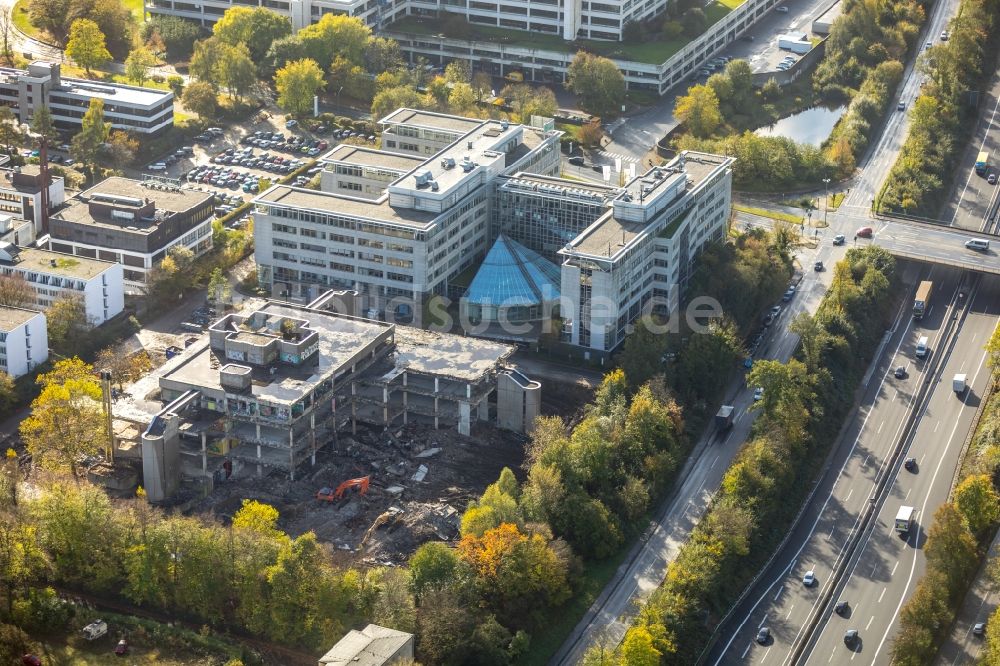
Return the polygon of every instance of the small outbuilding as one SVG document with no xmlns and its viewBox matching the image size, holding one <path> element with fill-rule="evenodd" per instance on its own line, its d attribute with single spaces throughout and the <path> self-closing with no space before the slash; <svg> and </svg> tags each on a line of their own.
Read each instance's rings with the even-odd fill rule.
<svg viewBox="0 0 1000 666">
<path fill-rule="evenodd" d="M 414 635 L 373 624 L 369 624 L 362 631 L 352 630 L 319 659 L 319 666 L 385 666 L 405 660 L 412 660 L 414 656 Z"/>
</svg>

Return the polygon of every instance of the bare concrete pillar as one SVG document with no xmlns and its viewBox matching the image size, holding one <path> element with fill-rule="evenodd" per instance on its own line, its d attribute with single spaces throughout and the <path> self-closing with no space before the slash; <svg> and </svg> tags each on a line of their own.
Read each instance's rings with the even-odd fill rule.
<svg viewBox="0 0 1000 666">
<path fill-rule="evenodd" d="M 256 438 L 259 440 L 261 437 L 261 427 L 259 423 L 257 423 L 256 425 L 255 423 L 256 433 Z M 258 450 L 259 452 L 259 448 L 258 446 Z"/>
<path fill-rule="evenodd" d="M 256 445 L 257 461 L 257 473 L 258 477 L 263 477 L 262 455 L 261 446 L 259 443 Z M 259 424 L 257 427 L 258 437 L 260 431 Z"/>
<path fill-rule="evenodd" d="M 207 434 L 204 430 L 201 434 L 201 447 L 202 465 L 202 469 L 203 473 L 207 473 Z"/>
<path fill-rule="evenodd" d="M 387 385 L 386 387 L 383 387 L 383 421 L 386 431 L 389 427 L 389 393 Z"/>
<path fill-rule="evenodd" d="M 439 388 L 439 378 L 435 376 L 434 381 L 434 389 L 435 393 L 434 402 L 434 425 L 435 429 L 439 429 L 439 400 L 438 396 Z"/>
<path fill-rule="evenodd" d="M 316 442 L 315 419 L 315 412 L 310 414 L 310 435 L 311 457 L 311 465 L 315 467 L 316 461 Z"/>
<path fill-rule="evenodd" d="M 484 421 L 489 420 L 489 404 L 488 395 L 482 399 L 478 405 L 478 416 L 479 420 Z"/>
<path fill-rule="evenodd" d="M 459 410 L 458 433 L 468 436 L 471 434 L 471 404 L 462 400 L 459 404 Z"/>
<path fill-rule="evenodd" d="M 352 435 L 357 435 L 356 428 L 357 423 L 356 408 L 356 384 L 352 383 L 351 386 L 351 415 Z"/>
<path fill-rule="evenodd" d="M 408 375 L 405 370 L 402 375 L 402 380 L 403 390 L 402 394 L 403 402 L 403 423 L 405 426 L 408 422 Z"/>
</svg>

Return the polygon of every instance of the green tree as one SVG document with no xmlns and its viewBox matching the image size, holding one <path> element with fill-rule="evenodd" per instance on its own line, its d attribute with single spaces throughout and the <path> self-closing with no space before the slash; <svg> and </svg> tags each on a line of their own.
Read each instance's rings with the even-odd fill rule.
<svg viewBox="0 0 1000 666">
<path fill-rule="evenodd" d="M 6 372 L 0 371 L 0 414 L 8 415 L 13 407 L 17 400 L 17 388 L 13 378 Z"/>
<path fill-rule="evenodd" d="M 958 507 L 952 503 L 946 503 L 937 510 L 929 530 L 925 550 L 928 566 L 944 574 L 948 582 L 947 589 L 952 600 L 964 590 L 964 586 L 978 565 L 978 553 L 975 539 L 967 527 L 964 516 Z"/>
<path fill-rule="evenodd" d="M 212 272 L 209 278 L 207 291 L 209 300 L 217 303 L 221 303 L 227 301 L 231 293 L 231 286 L 225 275 L 223 275 L 221 268 L 216 267 Z"/>
<path fill-rule="evenodd" d="M 719 100 L 712 87 L 705 85 L 696 85 L 688 88 L 688 94 L 678 98 L 675 105 L 674 114 L 681 122 L 685 123 L 694 136 L 705 138 L 712 134 L 723 121 L 719 107 Z"/>
<path fill-rule="evenodd" d="M 149 69 L 156 65 L 156 59 L 150 51 L 144 46 L 139 46 L 131 51 L 125 61 L 125 75 L 128 80 L 141 86 L 149 76 Z"/>
<path fill-rule="evenodd" d="M 960 511 L 965 518 L 970 530 L 974 535 L 982 536 L 988 528 L 1000 518 L 1000 500 L 988 474 L 970 475 L 964 479 L 955 490 L 954 501 Z"/>
<path fill-rule="evenodd" d="M 207 81 L 197 81 L 189 84 L 185 87 L 181 100 L 184 107 L 206 120 L 213 120 L 218 115 L 218 100 L 214 87 Z"/>
<path fill-rule="evenodd" d="M 194 44 L 202 33 L 201 27 L 195 22 L 178 17 L 154 15 L 149 18 L 142 28 L 142 35 L 148 42 L 154 34 L 158 34 L 166 49 L 166 57 L 171 60 L 186 60 L 190 58 L 193 52 Z"/>
<path fill-rule="evenodd" d="M 233 99 L 239 101 L 243 99 L 257 80 L 257 70 L 248 48 L 244 43 L 226 47 L 224 56 L 217 65 L 217 77 L 220 84 L 226 88 Z"/>
<path fill-rule="evenodd" d="M 666 336 L 653 334 L 649 329 L 646 318 L 642 318 L 636 323 L 633 332 L 627 336 L 617 360 L 619 365 L 624 372 L 631 386 L 636 387 L 643 384 L 655 375 L 663 371 L 663 358 L 666 351 Z"/>
<path fill-rule="evenodd" d="M 433 101 L 426 96 L 419 93 L 412 87 L 407 85 L 402 85 L 381 90 L 377 92 L 373 100 L 371 109 L 373 118 L 381 118 L 397 108 L 406 107 L 424 109 L 433 107 Z"/>
<path fill-rule="evenodd" d="M 31 120 L 31 131 L 35 134 L 45 138 L 51 146 L 58 141 L 60 135 L 54 123 L 51 112 L 47 106 L 39 106 L 33 112 Z"/>
<path fill-rule="evenodd" d="M 92 68 L 100 67 L 111 60 L 111 54 L 107 48 L 104 34 L 93 20 L 86 19 L 78 19 L 72 22 L 66 47 L 66 55 L 78 64 L 83 67 L 89 77 Z"/>
<path fill-rule="evenodd" d="M 301 117 L 307 115 L 313 107 L 313 97 L 324 87 L 324 79 L 323 72 L 314 60 L 305 59 L 289 63 L 275 73 L 275 83 L 278 93 L 277 104 L 292 115 Z M 323 17 L 333 16 L 328 14 Z"/>
<path fill-rule="evenodd" d="M 100 410 L 101 388 L 95 376 L 68 378 L 63 381 L 51 381 L 44 375 L 38 379 L 44 388 L 31 405 L 31 414 L 21 423 L 20 432 L 30 453 L 43 466 L 54 469 L 68 467 L 76 478 L 78 464 L 81 458 L 101 451 L 105 447 L 104 419 Z M 56 364 L 55 372 L 59 371 L 60 364 L 67 362 L 61 361 Z"/>
<path fill-rule="evenodd" d="M 215 36 L 195 42 L 194 49 L 189 68 L 191 75 L 199 81 L 210 83 L 216 91 L 221 85 L 219 78 L 219 66 L 227 54 L 228 46 Z"/>
<path fill-rule="evenodd" d="M 471 86 L 467 83 L 462 82 L 454 84 L 449 92 L 447 105 L 449 110 L 453 113 L 464 116 L 475 115 L 477 107 L 476 106 L 475 94 Z"/>
<path fill-rule="evenodd" d="M 367 71 L 374 74 L 395 70 L 403 66 L 403 58 L 398 42 L 390 38 L 372 36 L 368 41 L 365 47 L 364 59 L 366 64 Z"/>
<path fill-rule="evenodd" d="M 88 333 L 93 329 L 93 325 L 87 318 L 85 307 L 82 297 L 70 295 L 56 299 L 46 312 L 48 340 L 51 349 L 64 356 L 72 356 L 85 351 L 88 340 Z"/>
<path fill-rule="evenodd" d="M 432 589 L 442 588 L 454 582 L 460 563 L 456 550 L 441 542 L 433 541 L 424 544 L 411 556 L 408 566 L 411 577 L 411 584 L 415 593 L 419 596 Z"/>
<path fill-rule="evenodd" d="M 323 15 L 319 21 L 300 30 L 297 35 L 304 47 L 307 58 L 314 60 L 323 72 L 328 70 L 336 56 L 340 56 L 355 64 L 364 65 L 365 49 L 371 35 L 371 29 L 359 18 L 329 13 Z"/>
<path fill-rule="evenodd" d="M 109 137 L 109 128 L 105 123 L 103 114 L 104 106 L 103 99 L 91 98 L 89 106 L 83 117 L 81 129 L 73 138 L 71 142 L 71 152 L 76 159 L 84 164 L 92 181 L 94 177 L 96 168 L 104 146 Z"/>
<path fill-rule="evenodd" d="M 213 33 L 221 41 L 231 46 L 243 46 L 248 49 L 252 63 L 261 63 L 274 41 L 288 36 L 292 33 L 290 19 L 262 6 L 251 8 L 234 6 L 228 9 L 213 27 Z"/>
<path fill-rule="evenodd" d="M 1000 327 L 995 327 L 993 332 L 985 347 L 988 356 L 987 361 L 990 367 L 995 371 L 1000 369 Z"/>
<path fill-rule="evenodd" d="M 617 115 L 624 102 L 626 89 L 624 77 L 612 60 L 581 51 L 576 54 L 567 71 L 566 88 L 577 95 L 582 110 L 604 117 Z"/>
<path fill-rule="evenodd" d="M 652 636 L 647 628 L 642 626 L 633 626 L 626 634 L 621 646 L 621 666 L 658 666 L 660 662 L 661 652 L 655 648 Z"/>
<path fill-rule="evenodd" d="M 133 162 L 140 146 L 138 140 L 127 132 L 119 130 L 112 130 L 109 135 L 107 143 L 103 146 L 101 151 L 104 164 L 116 171 Z"/>
<path fill-rule="evenodd" d="M 0 143 L 6 150 L 9 155 L 17 146 L 22 144 L 24 140 L 24 136 L 19 126 L 19 122 L 12 109 L 8 106 L 0 106 Z"/>
<path fill-rule="evenodd" d="M 79 0 L 75 10 L 76 16 L 83 17 L 93 20 L 105 37 L 105 44 L 113 59 L 123 60 L 134 45 L 136 28 L 136 22 L 129 8 L 119 0 Z"/>
</svg>

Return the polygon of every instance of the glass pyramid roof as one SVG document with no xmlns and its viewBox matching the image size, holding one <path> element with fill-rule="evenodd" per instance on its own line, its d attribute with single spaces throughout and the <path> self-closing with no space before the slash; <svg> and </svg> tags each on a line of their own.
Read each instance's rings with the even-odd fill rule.
<svg viewBox="0 0 1000 666">
<path fill-rule="evenodd" d="M 501 234 L 486 256 L 466 294 L 466 298 L 471 302 L 485 305 L 508 306 L 528 306 L 560 298 L 560 270 L 557 265 L 506 236 Z"/>
</svg>

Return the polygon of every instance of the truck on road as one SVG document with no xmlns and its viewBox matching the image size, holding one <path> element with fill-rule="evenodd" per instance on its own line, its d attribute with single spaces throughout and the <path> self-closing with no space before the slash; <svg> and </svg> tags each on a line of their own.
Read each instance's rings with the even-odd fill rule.
<svg viewBox="0 0 1000 666">
<path fill-rule="evenodd" d="M 958 374 L 955 374 L 953 378 L 953 390 L 956 394 L 960 394 L 964 393 L 967 387 L 967 375 L 962 373 Z"/>
<path fill-rule="evenodd" d="M 975 169 L 976 173 L 980 175 L 984 175 L 988 171 L 989 167 L 988 160 L 988 151 L 981 151 L 978 155 L 975 165 Z"/>
<path fill-rule="evenodd" d="M 720 430 L 725 430 L 731 427 L 733 423 L 733 417 L 735 410 L 732 405 L 723 405 L 720 408 L 715 417 L 716 427 Z"/>
<path fill-rule="evenodd" d="M 907 534 L 911 528 L 913 523 L 913 518 L 915 511 L 913 507 L 907 506 L 901 506 L 897 514 L 895 521 L 895 530 L 901 534 Z"/>
<path fill-rule="evenodd" d="M 922 281 L 919 285 L 916 294 L 913 307 L 913 317 L 918 320 L 922 319 L 925 313 L 930 300 L 933 287 L 933 281 Z"/>
</svg>

